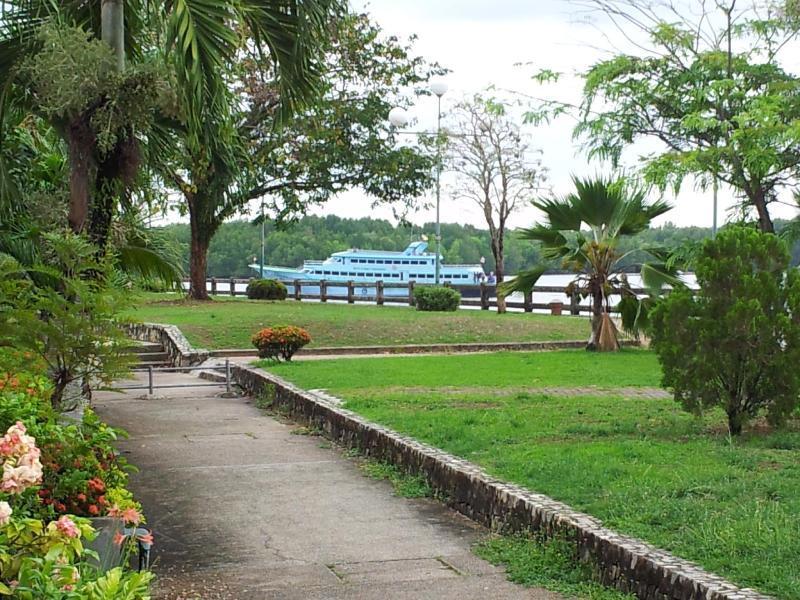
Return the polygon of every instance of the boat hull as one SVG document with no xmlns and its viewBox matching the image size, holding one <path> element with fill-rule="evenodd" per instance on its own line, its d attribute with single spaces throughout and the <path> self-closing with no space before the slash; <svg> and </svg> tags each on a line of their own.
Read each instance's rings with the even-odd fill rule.
<svg viewBox="0 0 800 600">
<path fill-rule="evenodd" d="M 355 300 L 372 300 L 375 296 L 375 280 L 361 280 L 354 278 L 346 280 L 333 277 L 326 278 L 326 295 L 330 298 L 347 298 L 348 292 L 347 282 L 352 280 L 354 287 L 354 294 Z M 298 269 L 270 266 L 264 266 L 261 270 L 262 278 L 280 280 L 287 288 L 289 295 L 294 294 L 294 281 L 301 281 L 306 282 L 319 281 L 323 279 Z M 384 287 L 384 297 L 393 298 L 408 298 L 408 287 Z M 481 296 L 478 287 L 470 286 L 463 289 L 457 285 L 453 285 L 465 298 L 477 298 Z M 310 283 L 301 285 L 303 294 L 320 295 L 320 287 Z M 255 271 L 259 271 L 259 265 L 250 265 Z M 418 285 L 426 285 L 427 283 L 418 283 Z"/>
</svg>

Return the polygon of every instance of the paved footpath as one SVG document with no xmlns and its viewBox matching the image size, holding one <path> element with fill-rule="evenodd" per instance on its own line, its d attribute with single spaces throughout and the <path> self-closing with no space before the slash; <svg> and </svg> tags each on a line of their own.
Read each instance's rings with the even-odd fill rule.
<svg viewBox="0 0 800 600">
<path fill-rule="evenodd" d="M 353 462 L 321 438 L 290 433 L 296 427 L 263 415 L 247 398 L 222 398 L 222 387 L 160 389 L 154 398 L 143 397 L 139 390 L 122 394 L 106 392 L 96 395 L 96 411 L 111 424 L 128 430 L 130 438 L 119 443 L 122 453 L 141 470 L 131 477 L 132 489 L 143 504 L 156 540 L 154 569 L 159 577 L 156 597 L 170 600 L 349 599 L 510 599 L 559 600 L 560 595 L 510 584 L 501 570 L 474 556 L 470 548 L 487 531 L 433 500 L 409 500 L 394 496 L 390 484 L 364 477 Z M 198 383 L 195 377 L 182 374 L 159 374 L 157 383 Z"/>
</svg>

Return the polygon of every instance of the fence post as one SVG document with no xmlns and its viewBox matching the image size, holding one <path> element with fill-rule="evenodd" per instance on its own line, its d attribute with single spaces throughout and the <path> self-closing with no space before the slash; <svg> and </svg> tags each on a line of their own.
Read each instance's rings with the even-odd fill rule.
<svg viewBox="0 0 800 600">
<path fill-rule="evenodd" d="M 380 280 L 376 282 L 376 301 L 377 305 L 384 305 L 384 281 Z"/>
<path fill-rule="evenodd" d="M 231 296 L 235 296 L 235 282 L 234 278 L 230 278 L 230 283 L 229 281 L 230 289 L 230 294 Z"/>
<path fill-rule="evenodd" d="M 321 280 L 319 288 L 320 288 L 320 301 L 323 302 L 327 302 L 327 283 L 325 280 Z"/>
<path fill-rule="evenodd" d="M 148 366 L 148 385 L 149 395 L 153 396 L 153 368 L 152 366 Z"/>
<path fill-rule="evenodd" d="M 294 296 L 295 300 L 300 301 L 301 301 L 302 297 L 301 289 L 301 285 L 299 280 L 294 280 L 293 284 L 294 288 Z"/>
<path fill-rule="evenodd" d="M 212 277 L 211 280 L 211 294 L 216 296 L 217 292 L 217 282 L 216 278 Z"/>
<path fill-rule="evenodd" d="M 482 281 L 480 284 L 480 304 L 482 310 L 488 310 L 490 306 L 489 305 L 489 298 L 488 289 L 486 283 Z"/>
<path fill-rule="evenodd" d="M 574 290 L 570 296 L 570 315 L 580 315 L 579 302 L 579 294 Z"/>
<path fill-rule="evenodd" d="M 225 361 L 226 383 L 226 393 L 230 394 L 231 390 L 231 378 L 230 361 L 227 357 Z"/>
<path fill-rule="evenodd" d="M 414 305 L 414 293 L 415 281 L 411 279 L 408 283 L 408 305 L 413 307 Z"/>
<path fill-rule="evenodd" d="M 347 301 L 350 305 L 354 303 L 354 285 L 352 280 L 351 280 L 347 282 Z"/>
<path fill-rule="evenodd" d="M 532 304 L 532 290 L 528 290 L 524 292 L 524 298 L 523 302 L 524 306 L 524 312 L 531 313 L 533 309 Z"/>
</svg>

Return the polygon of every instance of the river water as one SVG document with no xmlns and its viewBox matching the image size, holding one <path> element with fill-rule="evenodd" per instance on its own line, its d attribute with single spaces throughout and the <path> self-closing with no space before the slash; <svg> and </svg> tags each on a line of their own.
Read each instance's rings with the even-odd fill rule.
<svg viewBox="0 0 800 600">
<path fill-rule="evenodd" d="M 541 277 L 537 283 L 536 287 L 566 287 L 575 277 L 570 274 L 546 274 Z M 570 298 L 565 294 L 561 294 L 553 292 L 534 292 L 532 299 L 533 304 L 547 304 L 558 300 L 568 306 Z M 230 282 L 220 278 L 217 282 L 217 295 L 230 295 Z M 328 293 L 332 295 L 346 295 L 346 288 L 329 284 Z M 641 277 L 637 274 L 627 274 L 630 285 L 635 288 L 641 287 Z M 696 287 L 696 279 L 693 273 L 682 274 L 682 279 L 691 287 Z M 360 304 L 359 294 L 374 294 L 374 288 L 364 289 L 356 286 L 356 299 Z M 303 286 L 303 293 L 318 294 L 320 288 L 311 286 Z M 238 294 L 242 294 L 246 291 L 247 283 L 235 283 L 235 290 Z M 506 299 L 513 301 L 522 302 L 524 296 L 520 293 L 514 293 Z M 408 295 L 404 289 L 392 290 L 386 288 L 387 298 L 392 291 L 398 295 Z M 619 296 L 611 296 L 611 303 L 613 307 L 619 300 Z M 345 300 L 328 300 L 333 303 L 346 302 Z M 589 301 L 586 299 L 581 302 L 582 305 L 588 305 Z M 292 285 L 289 285 L 289 294 L 293 293 Z M 188 283 L 184 283 L 184 287 L 188 290 Z M 463 307 L 469 309 L 478 307 Z M 367 301 L 363 303 L 375 303 Z M 537 312 L 547 312 L 539 310 Z"/>
</svg>

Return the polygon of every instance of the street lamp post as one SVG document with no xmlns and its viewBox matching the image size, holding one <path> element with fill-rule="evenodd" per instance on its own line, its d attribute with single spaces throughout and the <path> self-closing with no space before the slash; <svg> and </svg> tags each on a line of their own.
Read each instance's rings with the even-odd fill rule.
<svg viewBox="0 0 800 600">
<path fill-rule="evenodd" d="M 260 272 L 259 277 L 263 279 L 263 273 L 265 258 L 265 234 L 264 211 L 264 202 L 262 199 L 260 207 L 261 228 L 260 235 Z"/>
<path fill-rule="evenodd" d="M 440 211 L 440 182 L 442 167 L 441 144 L 441 99 L 448 89 L 448 84 L 443 80 L 439 79 L 435 79 L 431 81 L 429 88 L 432 93 L 437 96 L 437 118 L 436 141 L 437 153 L 436 158 L 437 162 L 436 167 L 436 221 L 435 238 L 436 242 L 435 253 L 435 284 L 439 286 L 440 280 L 440 260 L 441 238 Z M 409 119 L 407 113 L 402 108 L 396 107 L 391 110 L 389 114 L 389 121 L 396 127 L 401 128 L 407 126 Z"/>
</svg>

